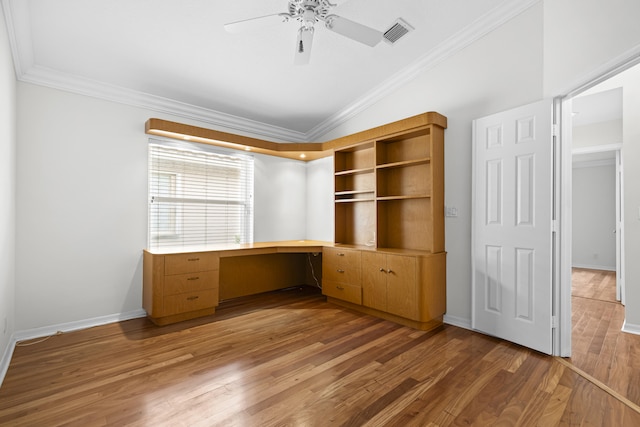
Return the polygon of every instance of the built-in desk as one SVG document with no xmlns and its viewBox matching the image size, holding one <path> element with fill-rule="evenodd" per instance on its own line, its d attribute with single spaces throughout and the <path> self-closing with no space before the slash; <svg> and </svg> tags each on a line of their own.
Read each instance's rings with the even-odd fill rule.
<svg viewBox="0 0 640 427">
<path fill-rule="evenodd" d="M 214 314 L 219 301 L 301 285 L 309 285 L 321 287 L 329 302 L 426 331 L 441 325 L 446 306 L 446 253 L 349 245 L 342 245 L 319 241 L 282 241 L 241 245 L 194 247 L 188 249 L 144 251 L 143 306 L 151 320 L 159 326 L 197 317 Z"/>
<path fill-rule="evenodd" d="M 215 313 L 215 308 L 220 301 L 304 284 L 321 286 L 321 255 L 324 247 L 334 246 L 331 242 L 301 240 L 294 241 L 263 242 L 248 244 L 196 246 L 178 250 L 172 249 L 144 250 L 143 283 L 143 307 L 152 321 L 159 325 L 163 325 Z"/>
</svg>

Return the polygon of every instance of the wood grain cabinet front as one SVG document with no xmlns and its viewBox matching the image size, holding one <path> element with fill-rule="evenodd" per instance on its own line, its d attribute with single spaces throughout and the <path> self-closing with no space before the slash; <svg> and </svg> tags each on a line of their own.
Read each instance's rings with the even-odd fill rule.
<svg viewBox="0 0 640 427">
<path fill-rule="evenodd" d="M 357 263 L 360 281 L 356 283 L 338 279 L 348 277 L 348 271 L 339 274 L 334 271 L 345 267 L 331 263 L 332 255 L 326 256 L 323 272 L 323 292 L 331 302 L 423 330 L 430 330 L 440 325 L 446 309 L 446 253 L 428 254 L 396 254 L 374 249 L 354 250 L 360 254 Z M 352 259 L 356 259 L 358 254 L 351 254 Z"/>
<path fill-rule="evenodd" d="M 218 303 L 219 285 L 219 255 L 210 252 L 175 254 L 154 254 L 144 251 L 143 293 L 143 306 L 151 320 L 158 325 L 164 325 L 206 315 L 213 314 Z"/>
<path fill-rule="evenodd" d="M 322 287 L 324 295 L 357 304 L 362 304 L 361 273 L 361 253 L 357 250 L 338 248 L 323 248 L 323 262 Z"/>
<path fill-rule="evenodd" d="M 363 272 L 363 305 L 413 320 L 419 320 L 419 291 L 417 275 L 417 260 L 415 256 L 405 256 L 371 252 L 363 252 L 362 256 Z"/>
</svg>

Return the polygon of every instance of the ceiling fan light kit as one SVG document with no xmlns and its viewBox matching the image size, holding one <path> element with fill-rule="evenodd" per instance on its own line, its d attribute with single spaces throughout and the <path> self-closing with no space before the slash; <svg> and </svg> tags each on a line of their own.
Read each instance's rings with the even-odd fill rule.
<svg viewBox="0 0 640 427">
<path fill-rule="evenodd" d="M 296 45 L 294 61 L 295 65 L 304 65 L 309 63 L 311 49 L 316 23 L 321 21 L 325 23 L 325 27 L 331 31 L 371 47 L 375 46 L 384 39 L 383 32 L 331 13 L 332 8 L 338 6 L 327 0 L 288 0 L 288 13 L 280 13 L 225 24 L 225 29 L 231 33 L 238 33 L 243 31 L 266 27 L 278 22 L 287 22 L 294 20 L 300 23 Z"/>
</svg>

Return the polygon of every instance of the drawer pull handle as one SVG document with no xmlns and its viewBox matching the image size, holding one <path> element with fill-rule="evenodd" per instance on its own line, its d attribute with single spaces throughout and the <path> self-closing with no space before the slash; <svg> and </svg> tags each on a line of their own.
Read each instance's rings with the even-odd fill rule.
<svg viewBox="0 0 640 427">
<path fill-rule="evenodd" d="M 199 261 L 199 258 L 190 258 L 187 260 L 191 262 L 195 261 Z"/>
<path fill-rule="evenodd" d="M 386 274 L 386 270 L 384 268 L 380 268 L 379 271 L 381 272 L 385 272 Z"/>
<path fill-rule="evenodd" d="M 189 281 L 199 280 L 199 277 L 191 277 L 186 279 Z"/>
<path fill-rule="evenodd" d="M 191 297 L 187 297 L 188 302 L 189 301 L 193 301 L 198 299 L 200 297 L 196 296 L 189 296 Z"/>
<path fill-rule="evenodd" d="M 342 273 L 344 273 L 344 270 L 342 269 L 337 269 L 337 272 Z"/>
<path fill-rule="evenodd" d="M 344 290 L 344 287 L 340 286 L 336 286 L 337 289 L 340 290 Z"/>
<path fill-rule="evenodd" d="M 389 274 L 395 273 L 394 272 L 394 270 L 393 272 L 390 268 L 387 272 Z"/>
<path fill-rule="evenodd" d="M 346 255 L 343 253 L 338 253 L 337 255 L 342 257 Z"/>
</svg>

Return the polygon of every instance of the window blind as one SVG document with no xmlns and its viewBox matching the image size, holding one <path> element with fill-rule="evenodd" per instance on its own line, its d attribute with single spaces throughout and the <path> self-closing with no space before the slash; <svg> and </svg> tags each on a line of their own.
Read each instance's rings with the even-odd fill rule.
<svg viewBox="0 0 640 427">
<path fill-rule="evenodd" d="M 151 140 L 149 146 L 149 230 L 148 237 L 150 249 L 186 247 L 204 245 L 253 242 L 253 157 L 241 154 L 219 152 L 202 144 L 179 143 Z"/>
</svg>

